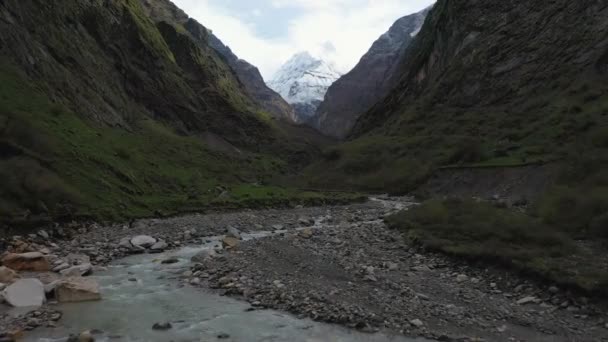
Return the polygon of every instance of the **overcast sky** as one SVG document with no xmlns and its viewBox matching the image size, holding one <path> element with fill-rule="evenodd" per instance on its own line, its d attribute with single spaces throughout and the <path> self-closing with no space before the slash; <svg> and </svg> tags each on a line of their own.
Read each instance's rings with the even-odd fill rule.
<svg viewBox="0 0 608 342">
<path fill-rule="evenodd" d="M 435 0 L 173 0 L 177 5 L 212 31 L 241 58 L 259 67 L 265 79 L 269 80 L 279 67 L 294 54 L 301 51 L 308 51 L 315 55 L 331 59 L 341 71 L 345 72 L 351 69 L 379 36 L 386 31 L 398 18 L 418 11 L 432 4 Z"/>
</svg>

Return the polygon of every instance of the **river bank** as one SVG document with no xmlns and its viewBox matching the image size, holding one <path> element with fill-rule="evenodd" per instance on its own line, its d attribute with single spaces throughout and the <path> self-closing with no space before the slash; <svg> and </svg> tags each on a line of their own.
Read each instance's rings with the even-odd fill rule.
<svg viewBox="0 0 608 342">
<path fill-rule="evenodd" d="M 406 246 L 398 232 L 386 229 L 382 217 L 413 204 L 408 198 L 396 199 L 380 199 L 344 206 L 252 211 L 205 215 L 194 215 L 162 220 L 143 220 L 124 225 L 56 230 L 33 236 L 17 238 L 6 242 L 14 245 L 19 241 L 34 249 L 48 249 L 48 253 L 61 260 L 72 254 L 87 255 L 95 268 L 92 276 L 114 274 L 126 282 L 139 283 L 140 276 L 129 274 L 131 266 L 120 265 L 120 259 L 136 253 L 146 253 L 129 258 L 146 258 L 152 267 L 147 276 L 165 277 L 172 292 L 188 291 L 189 296 L 232 296 L 250 312 L 272 309 L 293 314 L 299 318 L 337 324 L 363 332 L 388 331 L 401 336 L 418 336 L 447 341 L 608 341 L 608 318 L 605 304 L 598 299 L 586 298 L 548 284 L 539 284 L 507 271 L 464 263 Z M 2 330 L 30 329 L 28 323 L 35 317 L 40 327 L 48 326 L 59 333 L 67 332 L 63 322 L 71 318 L 51 321 L 64 306 L 51 302 L 42 308 L 18 319 L 11 317 L 3 307 Z M 141 249 L 125 243 L 142 233 L 164 243 L 162 250 Z M 177 252 L 189 246 L 203 250 L 218 249 L 212 257 L 197 257 L 193 263 Z M 242 236 L 229 250 L 220 247 L 225 234 Z M 151 319 L 140 327 L 148 333 L 155 322 Z M 161 262 L 176 257 L 175 266 Z M 170 267 L 176 267 L 168 277 L 164 270 Z M 103 298 L 107 285 L 101 278 Z M 238 341 L 238 334 L 224 331 Z M 166 321 L 181 320 L 177 317 L 166 317 Z M 92 305 L 106 305 L 103 300 Z M 101 329 L 94 325 L 86 329 Z M 76 327 L 69 332 L 79 333 Z"/>
</svg>

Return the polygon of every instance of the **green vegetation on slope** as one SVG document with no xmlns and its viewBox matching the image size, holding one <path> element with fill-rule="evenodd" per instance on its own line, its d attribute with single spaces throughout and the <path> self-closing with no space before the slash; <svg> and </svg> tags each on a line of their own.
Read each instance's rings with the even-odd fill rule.
<svg viewBox="0 0 608 342">
<path fill-rule="evenodd" d="M 150 119 L 142 119 L 135 123 L 131 131 L 86 122 L 60 104 L 54 104 L 29 84 L 15 68 L 4 61 L 0 64 L 0 173 L 2 179 L 0 196 L 0 222 L 31 221 L 40 218 L 64 218 L 87 217 L 113 220 L 162 214 L 171 214 L 210 207 L 228 207 L 276 205 L 294 203 L 319 203 L 325 201 L 343 201 L 355 199 L 350 195 L 328 195 L 249 184 L 260 183 L 286 170 L 285 162 L 275 157 L 252 153 L 231 157 L 211 150 L 196 136 L 181 136 L 164 126 Z"/>
<path fill-rule="evenodd" d="M 489 203 L 467 200 L 448 199 L 448 200 L 430 200 L 419 206 L 387 218 L 387 222 L 390 227 L 404 231 L 407 239 L 426 248 L 455 256 L 490 262 L 496 262 L 549 280 L 561 285 L 573 286 L 584 290 L 606 294 L 608 283 L 608 272 L 601 263 L 595 261 L 596 255 L 577 246 L 568 235 L 543 222 L 524 213 L 496 207 Z"/>
<path fill-rule="evenodd" d="M 608 120 L 608 88 L 605 80 L 608 69 L 608 52 L 605 47 L 608 28 L 605 23 L 606 7 L 559 0 L 548 4 L 537 0 L 524 2 L 519 6 L 508 6 L 504 1 L 492 0 L 480 2 L 439 0 L 432 10 L 424 26 L 406 53 L 398 76 L 401 81 L 386 97 L 360 118 L 347 142 L 328 151 L 325 158 L 309 168 L 304 177 L 312 186 L 328 184 L 344 188 L 355 186 L 362 188 L 401 192 L 411 190 L 432 171 L 440 167 L 479 166 L 514 166 L 565 160 L 571 164 L 572 149 L 588 154 L 593 141 L 604 142 Z M 383 185 L 376 176 L 387 176 Z M 503 15 L 513 19 L 506 22 L 499 19 Z"/>
</svg>

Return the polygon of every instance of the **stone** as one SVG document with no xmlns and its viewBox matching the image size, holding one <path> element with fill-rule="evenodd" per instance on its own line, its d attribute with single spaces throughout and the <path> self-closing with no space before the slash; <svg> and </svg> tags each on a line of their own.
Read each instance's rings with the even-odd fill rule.
<svg viewBox="0 0 608 342">
<path fill-rule="evenodd" d="M 305 228 L 299 232 L 299 236 L 305 239 L 310 239 L 313 235 L 313 230 L 310 228 Z"/>
<path fill-rule="evenodd" d="M 38 252 L 30 252 L 28 253 L 23 253 L 19 254 L 11 253 L 7 254 L 2 260 L 3 265 L 16 271 L 24 271 L 45 272 L 51 270 L 51 266 L 49 262 L 42 253 Z"/>
<path fill-rule="evenodd" d="M 226 339 L 230 338 L 230 335 L 225 333 L 222 333 L 218 334 L 217 338 L 220 339 Z"/>
<path fill-rule="evenodd" d="M 144 235 L 140 235 L 132 238 L 130 241 L 133 246 L 140 247 L 148 248 L 156 244 L 157 240 L 154 238 L 150 236 Z"/>
<path fill-rule="evenodd" d="M 40 280 L 31 278 L 26 279 L 21 279 L 14 282 L 14 283 L 7 287 L 4 293 L 4 297 L 5 301 L 14 307 L 39 307 L 43 305 L 46 299 L 44 290 L 44 286 Z"/>
<path fill-rule="evenodd" d="M 524 305 L 528 304 L 533 303 L 537 300 L 536 297 L 530 296 L 526 297 L 525 297 L 517 301 L 517 304 L 520 305 Z"/>
<path fill-rule="evenodd" d="M 67 263 L 62 263 L 53 268 L 53 272 L 59 272 L 66 269 L 70 268 L 70 265 Z"/>
<path fill-rule="evenodd" d="M 549 290 L 549 292 L 553 294 L 557 294 L 559 292 L 559 288 L 555 286 L 551 286 L 548 290 Z"/>
<path fill-rule="evenodd" d="M 386 265 L 386 266 L 389 271 L 393 271 L 398 270 L 399 266 L 397 263 L 392 262 L 388 262 Z"/>
<path fill-rule="evenodd" d="M 88 274 L 92 273 L 92 265 L 89 263 L 85 264 L 83 264 L 74 266 L 60 271 L 60 274 L 66 277 L 71 277 L 88 275 Z"/>
<path fill-rule="evenodd" d="M 55 290 L 58 285 L 61 281 L 59 280 L 57 280 L 45 285 L 44 286 L 44 290 L 46 294 L 49 294 L 54 293 Z"/>
<path fill-rule="evenodd" d="M 414 319 L 410 321 L 410 325 L 411 324 L 416 327 L 420 328 L 420 327 L 424 326 L 424 323 L 419 319 Z"/>
<path fill-rule="evenodd" d="M 118 246 L 119 247 L 130 249 L 134 246 L 131 243 L 131 238 L 129 237 L 124 237 L 126 238 L 122 238 L 119 243 Z"/>
<path fill-rule="evenodd" d="M 50 235 L 49 237 L 48 231 L 47 233 L 45 230 L 40 230 L 38 233 L 39 236 L 45 239 L 49 239 Z"/>
<path fill-rule="evenodd" d="M 233 249 L 239 246 L 240 242 L 241 241 L 237 239 L 232 237 L 224 237 L 222 240 L 222 244 L 224 248 L 229 249 Z"/>
<path fill-rule="evenodd" d="M 201 251 L 192 257 L 190 261 L 195 262 L 201 263 L 205 261 L 206 260 L 213 258 L 218 255 L 214 249 L 206 249 Z"/>
<path fill-rule="evenodd" d="M 71 253 L 73 254 L 69 254 L 66 258 L 68 264 L 75 265 L 87 264 L 91 262 L 91 260 L 89 256 L 84 254 L 77 254 Z"/>
<path fill-rule="evenodd" d="M 425 265 L 418 265 L 420 266 L 416 266 L 412 267 L 412 270 L 418 272 L 428 272 L 432 270 L 427 266 Z"/>
<path fill-rule="evenodd" d="M 11 284 L 20 277 L 15 271 L 7 267 L 1 265 L 0 270 L 0 283 L 9 284 Z"/>
<path fill-rule="evenodd" d="M 161 264 L 174 264 L 179 262 L 179 259 L 175 257 L 172 257 L 161 261 Z"/>
<path fill-rule="evenodd" d="M 94 342 L 95 340 L 91 331 L 83 331 L 83 332 L 79 334 L 77 341 L 80 342 Z"/>
<path fill-rule="evenodd" d="M 163 241 L 159 241 L 150 247 L 151 250 L 156 251 L 162 251 L 168 248 L 168 244 L 167 243 Z"/>
<path fill-rule="evenodd" d="M 238 239 L 240 239 L 242 238 L 241 233 L 238 229 L 232 226 L 230 226 L 227 228 L 227 232 L 226 236 Z"/>
<path fill-rule="evenodd" d="M 463 274 L 459 274 L 456 278 L 456 282 L 461 283 L 465 282 L 469 279 L 468 276 L 467 276 Z"/>
<path fill-rule="evenodd" d="M 161 323 L 155 323 L 152 327 L 153 330 L 159 330 L 163 331 L 168 330 L 172 328 L 172 324 L 168 322 L 165 322 Z"/>
<path fill-rule="evenodd" d="M 100 300 L 101 296 L 98 282 L 91 278 L 77 277 L 69 277 L 59 282 L 55 289 L 56 299 L 60 302 L 79 302 Z"/>
</svg>

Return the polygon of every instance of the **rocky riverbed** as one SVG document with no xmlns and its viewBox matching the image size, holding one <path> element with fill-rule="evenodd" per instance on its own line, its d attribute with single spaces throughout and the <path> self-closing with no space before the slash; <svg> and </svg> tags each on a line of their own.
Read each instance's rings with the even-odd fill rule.
<svg viewBox="0 0 608 342">
<path fill-rule="evenodd" d="M 175 276 L 174 286 L 200 287 L 201 295 L 208 291 L 249 302 L 251 310 L 274 309 L 319 321 L 338 324 L 366 332 L 383 331 L 442 340 L 485 341 L 608 341 L 608 311 L 605 304 L 596 299 L 585 298 L 548 284 L 534 283 L 513 273 L 460 262 L 406 246 L 398 233 L 387 229 L 382 220 L 385 215 L 413 204 L 407 198 L 372 200 L 366 203 L 332 207 L 302 208 L 188 216 L 163 220 L 143 220 L 124 225 L 58 227 L 31 235 L 8 239 L 4 243 L 12 253 L 40 252 L 50 261 L 53 271 L 35 274 L 45 283 L 62 276 L 61 272 L 91 264 L 83 274 L 104 272 L 104 265 L 132 254 L 158 253 L 165 264 L 180 263 L 179 259 L 166 257 L 166 252 L 187 246 L 215 246 L 203 250 Z M 37 309 L 21 313 L 5 308 L 0 323 L 3 332 L 14 334 L 40 327 L 61 327 L 62 314 L 53 298 L 47 304 Z"/>
</svg>

